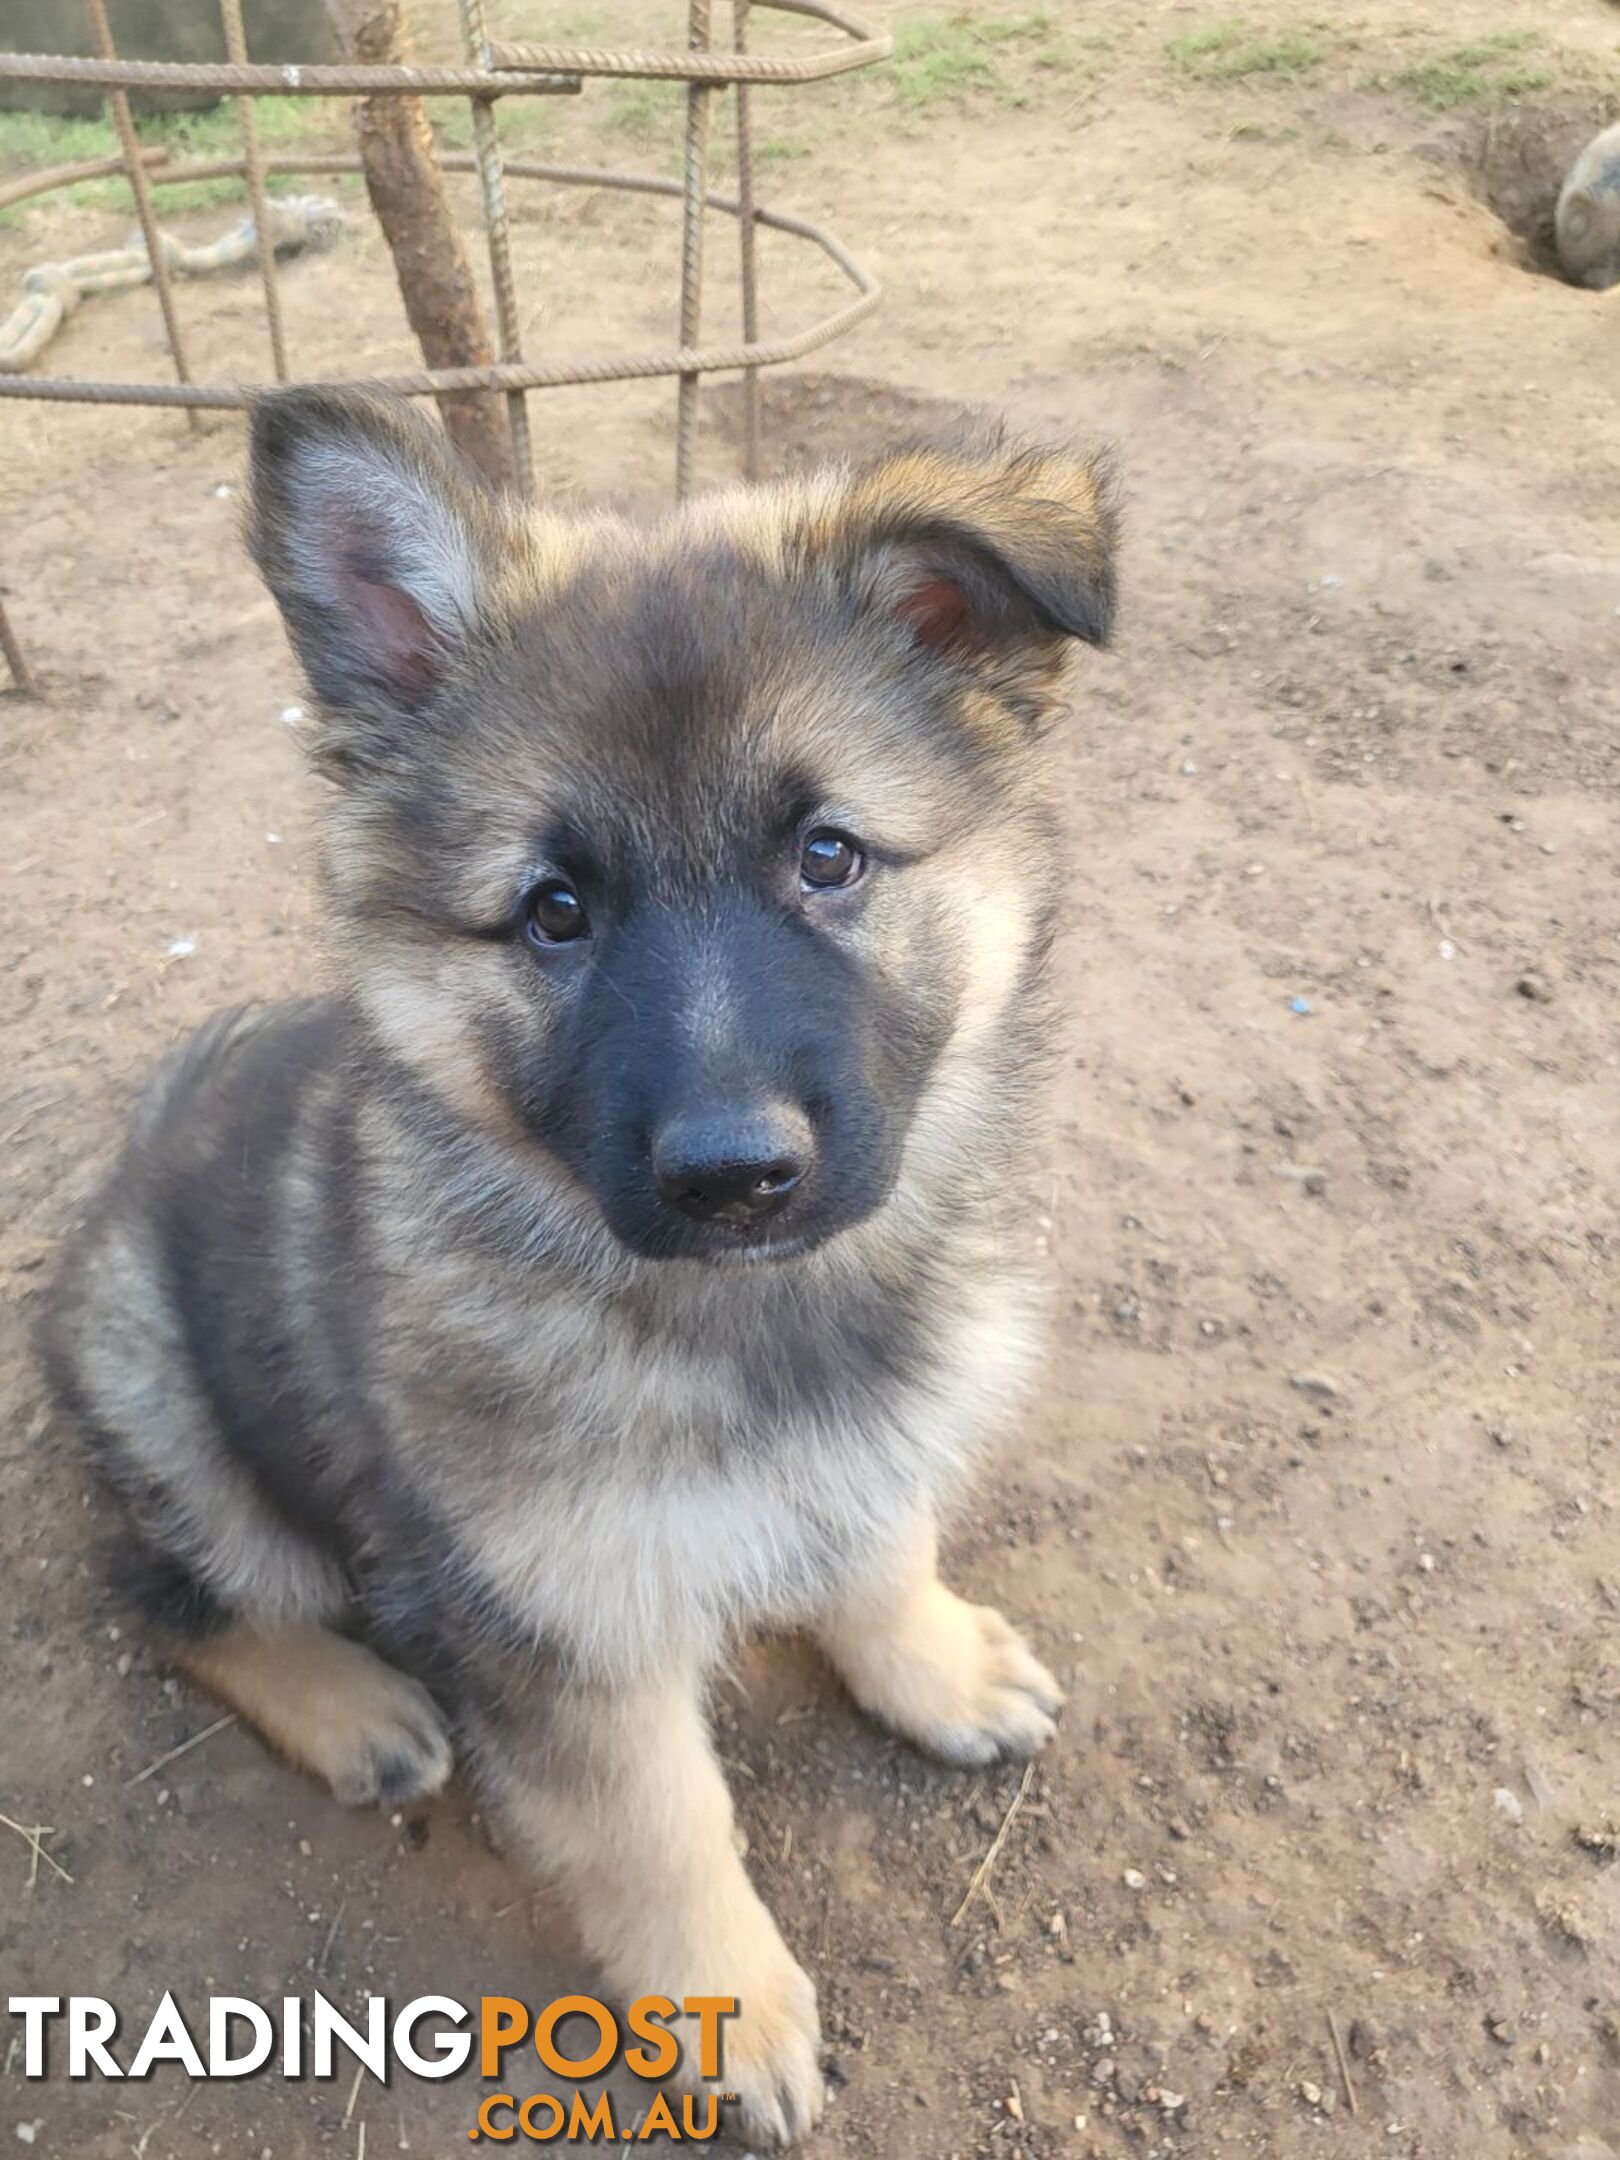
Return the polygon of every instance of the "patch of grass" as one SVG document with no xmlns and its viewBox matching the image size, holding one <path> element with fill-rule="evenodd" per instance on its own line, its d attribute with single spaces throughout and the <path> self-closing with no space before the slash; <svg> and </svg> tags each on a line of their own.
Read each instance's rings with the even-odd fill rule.
<svg viewBox="0 0 1620 2160">
<path fill-rule="evenodd" d="M 66 119 L 25 111 L 0 113 L 0 172 L 9 175 L 62 163 L 80 161 L 118 152 L 117 138 L 110 122 L 88 119 Z"/>
<path fill-rule="evenodd" d="M 1383 82 L 1411 93 L 1428 111 L 1443 112 L 1465 105 L 1505 99 L 1546 88 L 1554 81 L 1551 70 L 1527 64 L 1523 56 L 1539 43 L 1538 34 L 1528 29 L 1494 33 L 1412 64 Z"/>
<path fill-rule="evenodd" d="M 0 112 L 0 173 L 10 173 L 119 154 L 119 139 L 111 118 L 65 118 L 29 112 Z M 137 132 L 145 146 L 166 146 L 174 162 L 237 156 L 241 153 L 241 124 L 234 102 L 206 111 L 137 115 Z M 256 105 L 261 146 L 271 153 L 348 139 L 345 115 L 332 109 L 332 101 L 314 98 L 262 98 Z"/>
<path fill-rule="evenodd" d="M 611 83 L 608 94 L 608 126 L 613 132 L 643 141 L 677 138 L 684 121 L 686 88 L 677 82 L 649 80 L 619 80 Z"/>
<path fill-rule="evenodd" d="M 661 81 L 615 80 L 606 86 L 606 126 L 610 132 L 643 144 L 662 144 L 678 155 L 683 132 L 686 98 L 685 86 L 677 82 Z M 720 114 L 711 107 L 711 135 Z"/>
<path fill-rule="evenodd" d="M 1238 142 L 1283 143 L 1297 141 L 1300 137 L 1300 129 L 1290 126 L 1274 127 L 1258 122 L 1239 122 L 1228 129 L 1228 140 Z"/>
<path fill-rule="evenodd" d="M 943 15 L 928 14 L 908 17 L 896 24 L 894 56 L 870 78 L 906 115 L 921 119 L 940 107 L 987 98 L 1010 108 L 1031 102 L 1024 70 L 1065 74 L 1079 64 L 1080 49 L 1061 26 L 1058 10 L 1042 7 L 1013 16 L 986 20 L 965 5 Z M 1082 42 L 1095 47 L 1100 41 L 1090 37 Z"/>
<path fill-rule="evenodd" d="M 511 41 L 574 46 L 634 46 L 640 40 L 626 35 L 612 13 L 597 7 L 558 9 L 553 0 L 507 0 L 500 17 L 501 29 L 494 34 Z"/>
<path fill-rule="evenodd" d="M 1257 29 L 1243 19 L 1231 18 L 1203 25 L 1167 40 L 1164 54 L 1182 72 L 1203 82 L 1224 83 L 1259 75 L 1295 77 L 1319 67 L 1332 50 L 1332 39 L 1317 28 L 1297 27 L 1271 32 Z"/>
<path fill-rule="evenodd" d="M 505 152 L 530 155 L 546 155 L 556 148 L 558 134 L 553 100 L 547 98 L 514 96 L 501 100 L 498 109 L 499 142 Z M 429 101 L 428 109 L 436 138 L 442 147 L 458 150 L 470 150 L 473 140 L 473 122 L 468 104 L 462 99 L 445 98 Z"/>
<path fill-rule="evenodd" d="M 1007 83 L 989 48 L 966 21 L 927 17 L 903 22 L 896 30 L 893 56 L 882 75 L 900 106 L 913 114 L 922 115 L 943 104 L 960 103 L 973 96 L 1003 93 Z"/>
<path fill-rule="evenodd" d="M 119 154 L 119 139 L 111 118 L 66 118 L 29 112 L 0 112 L 0 174 L 11 174 Z M 166 146 L 174 163 L 240 156 L 240 119 L 234 104 L 228 101 L 211 110 L 137 115 L 137 130 L 145 146 Z M 349 139 L 346 112 L 329 100 L 310 98 L 264 98 L 257 105 L 260 145 L 271 155 L 306 148 L 348 147 Z M 127 181 L 110 179 L 83 183 L 1 214 L 12 225 L 46 202 L 100 210 L 133 208 Z M 243 202 L 242 182 L 232 179 L 161 186 L 155 192 L 159 213 Z M 297 176 L 275 176 L 268 182 L 273 192 L 308 190 L 309 182 Z"/>
<path fill-rule="evenodd" d="M 982 43 L 990 46 L 1019 44 L 1033 40 L 1046 41 L 1053 37 L 1058 27 L 1055 13 L 1051 8 L 1041 7 L 1021 15 L 982 22 L 977 25 L 976 34 Z M 964 24 L 971 23 L 971 16 L 960 10 L 957 19 Z"/>
</svg>

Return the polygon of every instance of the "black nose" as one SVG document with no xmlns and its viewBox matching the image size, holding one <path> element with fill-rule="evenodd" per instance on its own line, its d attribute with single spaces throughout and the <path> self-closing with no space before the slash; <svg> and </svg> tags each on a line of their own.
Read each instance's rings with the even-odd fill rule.
<svg viewBox="0 0 1620 2160">
<path fill-rule="evenodd" d="M 720 1111 L 684 1111 L 669 1118 L 654 1139 L 652 1168 L 664 1202 L 697 1221 L 742 1228 L 758 1225 L 779 1212 L 809 1172 L 813 1147 L 807 1122 L 784 1107 L 742 1114 Z"/>
</svg>

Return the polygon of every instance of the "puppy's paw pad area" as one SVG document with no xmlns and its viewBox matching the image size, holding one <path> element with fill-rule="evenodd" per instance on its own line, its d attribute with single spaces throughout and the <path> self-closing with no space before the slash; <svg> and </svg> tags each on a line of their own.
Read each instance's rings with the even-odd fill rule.
<svg viewBox="0 0 1620 2160">
<path fill-rule="evenodd" d="M 428 1691 L 365 1647 L 315 1623 L 269 1631 L 239 1624 L 196 1642 L 184 1655 L 188 1671 L 228 1702 L 291 1760 L 326 1783 L 340 1801 L 352 1805 L 399 1805 L 440 1791 L 452 1773 L 453 1759 L 448 1724 Z"/>
<path fill-rule="evenodd" d="M 440 1791 L 450 1778 L 455 1762 L 446 1720 L 424 1687 L 353 1645 L 365 1664 L 346 1671 L 342 1688 L 315 1706 L 302 1738 L 305 1757 L 330 1786 L 337 1800 L 348 1806 L 397 1806 L 426 1798 Z"/>
<path fill-rule="evenodd" d="M 926 1751 L 960 1767 L 1034 1755 L 1053 1738 L 1064 1695 L 1057 1682 L 1007 1620 L 993 1608 L 972 1606 L 941 1589 L 930 1605 L 925 1624 L 886 1644 L 849 1677 L 855 1697 L 873 1714 Z"/>
<path fill-rule="evenodd" d="M 783 2149 L 807 2137 L 820 2119 L 826 2098 L 820 2063 L 821 2034 L 814 1990 L 809 1977 L 785 1955 L 780 1967 L 738 1996 L 739 2013 L 727 2021 L 720 2085 L 739 2096 L 733 2119 L 746 2144 L 754 2148 Z"/>
<path fill-rule="evenodd" d="M 1055 1679 L 1005 1618 L 991 1607 L 965 1607 L 974 1630 L 973 1651 L 959 1675 L 961 1701 L 937 1703 L 935 1720 L 916 1734 L 919 1743 L 947 1761 L 967 1765 L 987 1763 L 1004 1757 L 1025 1758 L 1044 1748 L 1053 1737 L 1063 1696 Z"/>
</svg>

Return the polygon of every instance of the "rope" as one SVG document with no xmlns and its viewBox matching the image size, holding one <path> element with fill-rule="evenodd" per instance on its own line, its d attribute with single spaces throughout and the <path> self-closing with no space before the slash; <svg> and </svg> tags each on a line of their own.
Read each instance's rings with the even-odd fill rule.
<svg viewBox="0 0 1620 2160">
<path fill-rule="evenodd" d="M 31 363 L 85 298 L 146 284 L 152 277 L 152 265 L 145 243 L 38 266 L 23 273 L 23 297 L 9 317 L 0 322 L 0 371 L 17 372 Z M 342 224 L 342 212 L 334 201 L 319 196 L 278 198 L 267 203 L 270 254 L 330 246 Z M 160 229 L 156 230 L 161 259 L 168 273 L 191 277 L 263 259 L 257 219 L 248 217 L 211 243 L 188 247 Z"/>
</svg>

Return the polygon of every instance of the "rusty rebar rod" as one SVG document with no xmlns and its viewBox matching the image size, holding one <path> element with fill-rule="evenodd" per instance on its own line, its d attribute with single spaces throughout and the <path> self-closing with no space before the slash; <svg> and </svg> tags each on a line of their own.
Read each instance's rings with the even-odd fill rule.
<svg viewBox="0 0 1620 2160">
<path fill-rule="evenodd" d="M 497 70 L 558 66 L 585 75 L 704 80 L 719 86 L 735 81 L 787 84 L 815 82 L 865 66 L 892 54 L 893 38 L 822 0 L 758 0 L 758 4 L 819 21 L 839 31 L 847 42 L 825 51 L 793 57 L 747 54 L 735 50 L 670 53 L 560 47 L 529 42 L 497 41 L 487 48 L 488 64 Z"/>
<path fill-rule="evenodd" d="M 213 90 L 225 95 L 350 97 L 358 95 L 504 95 L 577 94 L 581 87 L 579 74 L 552 71 L 497 73 L 486 67 L 440 68 L 340 65 L 199 64 L 18 53 L 0 52 L 0 81 L 46 82 L 139 90 Z"/>
<path fill-rule="evenodd" d="M 122 151 L 110 156 L 61 164 L 14 177 L 0 184 L 0 210 L 35 196 L 91 180 L 122 175 L 125 169 Z M 143 167 L 149 168 L 167 163 L 170 155 L 167 145 L 143 146 L 141 156 Z"/>
<path fill-rule="evenodd" d="M 744 344 L 753 345 L 758 339 L 757 257 L 750 86 L 740 78 L 735 84 L 738 181 L 741 317 Z M 743 384 L 744 444 L 743 459 L 744 478 L 753 483 L 759 476 L 761 386 L 758 368 L 745 369 Z M 751 0 L 733 0 L 734 48 L 740 54 L 746 50 Z"/>
<path fill-rule="evenodd" d="M 260 150 L 254 97 L 244 93 L 237 99 L 242 131 L 245 175 L 254 218 L 275 381 L 285 384 L 289 375 L 282 314 L 264 168 Z M 241 0 L 220 0 L 228 58 L 236 66 L 246 65 L 248 56 Z"/>
<path fill-rule="evenodd" d="M 534 389 L 641 379 L 686 372 L 711 373 L 768 367 L 805 357 L 842 336 L 873 311 L 882 293 L 877 281 L 832 236 L 813 223 L 784 212 L 756 208 L 756 224 L 814 244 L 856 288 L 856 299 L 806 330 L 754 345 L 590 358 L 554 363 L 431 370 L 385 376 L 313 378 L 311 386 L 325 388 L 377 387 L 410 397 L 435 396 L 444 391 Z M 0 396 L 51 401 L 238 409 L 262 386 L 241 383 L 189 386 L 0 374 Z M 509 177 L 672 197 L 683 194 L 681 180 L 515 158 L 505 166 Z M 354 153 L 268 157 L 267 171 L 316 175 L 359 172 L 362 163 Z M 226 159 L 158 169 L 152 176 L 157 185 L 241 175 L 239 161 Z M 707 208 L 736 218 L 741 210 L 737 198 L 710 192 Z M 477 167 L 468 152 L 443 154 L 446 170 L 472 173 Z"/>
<path fill-rule="evenodd" d="M 144 160 L 126 91 L 115 87 L 109 93 L 123 154 L 124 169 L 133 194 L 177 379 L 181 384 L 190 385 L 191 377 L 160 235 L 156 223 Z M 104 0 L 85 0 L 93 35 L 104 62 L 116 62 L 117 54 Z M 194 433 L 200 424 L 197 412 L 188 408 L 187 425 Z"/>
<path fill-rule="evenodd" d="M 522 363 L 522 346 L 504 190 L 504 179 L 493 99 L 486 93 L 470 99 L 475 159 L 483 205 L 501 362 L 509 365 Z M 522 388 L 510 389 L 506 400 L 514 481 L 520 492 L 530 493 L 533 486 L 532 452 L 526 403 Z M 459 0 L 469 62 L 483 62 L 488 39 L 483 0 Z"/>
<path fill-rule="evenodd" d="M 167 153 L 140 149 L 127 113 L 129 89 L 211 89 L 238 96 L 467 96 L 474 104 L 475 152 L 442 155 L 445 170 L 478 173 L 484 202 L 503 357 L 487 364 L 450 364 L 387 377 L 382 385 L 409 396 L 494 392 L 512 401 L 513 428 L 527 453 L 526 390 L 678 375 L 677 467 L 683 489 L 693 478 L 699 378 L 711 372 L 745 373 L 745 456 L 751 468 L 758 457 L 758 370 L 803 357 L 854 327 L 878 303 L 879 287 L 831 236 L 807 221 L 762 209 L 755 198 L 750 114 L 739 99 L 739 198 L 707 189 L 709 99 L 726 84 L 809 82 L 884 58 L 893 43 L 827 0 L 734 0 L 737 40 L 730 53 L 712 47 L 711 0 L 692 0 L 686 52 L 628 52 L 492 45 L 485 36 L 484 0 L 461 0 L 471 66 L 421 69 L 398 64 L 297 67 L 122 61 L 104 33 L 97 58 L 0 52 L 0 80 L 90 83 L 112 90 L 124 155 L 0 181 L 0 209 L 93 174 L 124 172 L 137 196 L 179 378 L 174 384 L 0 374 L 0 397 L 157 407 L 238 409 L 259 391 L 257 382 L 191 382 L 142 170 L 150 162 L 152 187 L 229 175 L 254 185 L 254 173 L 351 173 L 364 169 L 354 155 L 264 156 L 246 139 L 243 158 L 160 164 Z M 674 350 L 589 356 L 537 365 L 522 359 L 504 188 L 508 176 L 674 197 L 683 205 L 682 340 Z M 586 74 L 684 80 L 690 90 L 686 151 L 680 180 L 502 157 L 494 126 L 494 101 L 505 95 L 577 93 Z M 856 288 L 855 299 L 805 330 L 765 342 L 759 337 L 755 238 L 759 227 L 791 234 L 816 245 Z M 705 208 L 739 218 L 743 270 L 743 336 L 737 344 L 700 345 Z M 748 15 L 759 6 L 831 25 L 846 42 L 790 59 L 746 51 Z M 378 380 L 368 377 L 321 377 L 327 388 Z M 105 0 L 87 4 L 105 29 Z"/>
<path fill-rule="evenodd" d="M 683 206 L 679 336 L 683 352 L 696 346 L 701 329 L 704 224 L 712 85 L 695 79 L 688 82 L 682 181 Z M 700 372 L 688 369 L 680 374 L 677 394 L 675 492 L 677 500 L 685 500 L 691 492 L 694 478 Z M 693 52 L 705 52 L 711 44 L 711 0 L 689 0 L 688 43 Z"/>
</svg>

